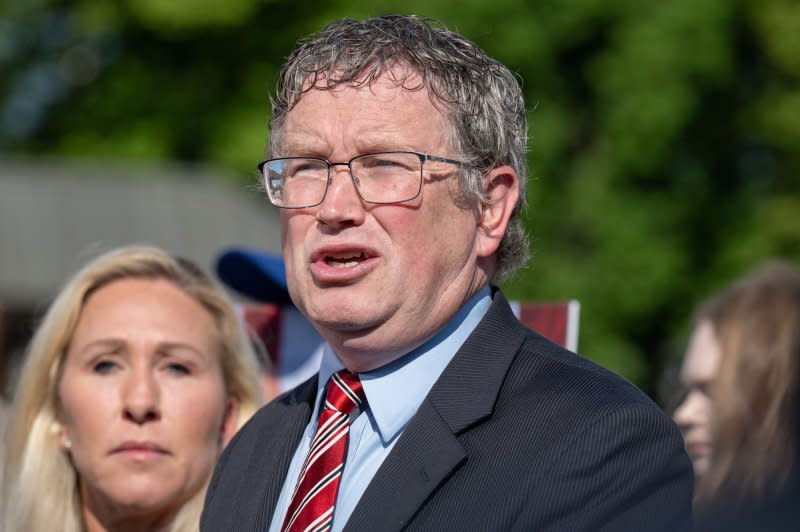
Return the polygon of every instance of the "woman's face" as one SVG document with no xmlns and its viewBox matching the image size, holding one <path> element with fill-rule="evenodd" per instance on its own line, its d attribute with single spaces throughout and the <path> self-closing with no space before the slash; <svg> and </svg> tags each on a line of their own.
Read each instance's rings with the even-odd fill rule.
<svg viewBox="0 0 800 532">
<path fill-rule="evenodd" d="M 721 350 L 712 326 L 709 322 L 701 322 L 693 331 L 681 371 L 681 380 L 687 391 L 686 397 L 672 416 L 682 431 L 687 452 L 693 463 L 695 476 L 701 477 L 709 470 L 713 447 L 711 429 L 712 405 L 710 395 L 710 388 L 717 375 L 721 356 Z"/>
<path fill-rule="evenodd" d="M 213 318 L 202 305 L 169 281 L 157 279 L 124 279 L 110 283 L 92 294 L 84 306 L 66 354 L 58 390 L 63 428 L 63 445 L 67 447 L 78 474 L 84 514 L 90 520 L 141 518 L 155 520 L 169 516 L 203 487 L 212 470 L 222 445 L 235 429 L 236 403 L 227 397 L 219 355 L 220 342 Z"/>
</svg>

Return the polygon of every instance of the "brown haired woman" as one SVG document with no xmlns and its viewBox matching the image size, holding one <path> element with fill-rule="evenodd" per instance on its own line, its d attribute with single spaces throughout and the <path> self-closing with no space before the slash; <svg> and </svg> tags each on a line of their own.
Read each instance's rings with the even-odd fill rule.
<svg viewBox="0 0 800 532">
<path fill-rule="evenodd" d="M 794 530 L 798 525 L 793 513 L 799 505 L 800 485 L 798 450 L 800 435 L 798 412 L 800 365 L 800 272 L 788 262 L 772 261 L 743 277 L 715 297 L 701 305 L 695 315 L 692 335 L 680 375 L 688 390 L 688 395 L 675 412 L 674 418 L 682 430 L 696 473 L 696 515 L 699 529 L 752 530 Z"/>
</svg>

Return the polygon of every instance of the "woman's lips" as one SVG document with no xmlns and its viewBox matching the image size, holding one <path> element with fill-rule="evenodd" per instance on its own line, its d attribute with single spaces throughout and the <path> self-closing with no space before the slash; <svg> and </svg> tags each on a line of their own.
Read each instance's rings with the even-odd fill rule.
<svg viewBox="0 0 800 532">
<path fill-rule="evenodd" d="M 689 442 L 686 446 L 689 454 L 693 456 L 702 456 L 710 454 L 711 450 L 711 444 L 704 442 Z"/>
<path fill-rule="evenodd" d="M 126 441 L 113 449 L 111 454 L 119 454 L 136 458 L 144 458 L 169 454 L 167 450 L 161 446 L 153 442 L 147 441 L 132 441 Z"/>
</svg>

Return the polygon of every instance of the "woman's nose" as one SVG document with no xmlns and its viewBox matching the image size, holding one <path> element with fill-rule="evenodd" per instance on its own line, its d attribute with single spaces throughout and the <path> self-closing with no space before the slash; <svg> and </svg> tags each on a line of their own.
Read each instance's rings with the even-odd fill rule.
<svg viewBox="0 0 800 532">
<path fill-rule="evenodd" d="M 143 424 L 160 418 L 160 393 L 159 386 L 154 376 L 148 369 L 132 369 L 130 374 L 124 383 L 122 392 L 123 414 L 126 420 L 139 424 Z"/>
<path fill-rule="evenodd" d="M 673 419 L 678 426 L 684 429 L 702 422 L 704 407 L 703 408 L 704 397 L 701 397 L 702 393 L 696 390 L 691 390 L 680 404 L 673 414 Z"/>
</svg>

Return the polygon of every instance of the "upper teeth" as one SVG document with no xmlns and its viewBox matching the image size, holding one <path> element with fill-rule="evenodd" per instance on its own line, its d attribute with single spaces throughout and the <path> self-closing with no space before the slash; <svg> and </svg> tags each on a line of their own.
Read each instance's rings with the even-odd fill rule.
<svg viewBox="0 0 800 532">
<path fill-rule="evenodd" d="M 355 266 L 358 262 L 359 259 L 365 258 L 364 252 L 357 253 L 347 252 L 345 253 L 339 253 L 326 256 L 325 261 L 328 265 L 339 268 L 345 268 Z"/>
</svg>

